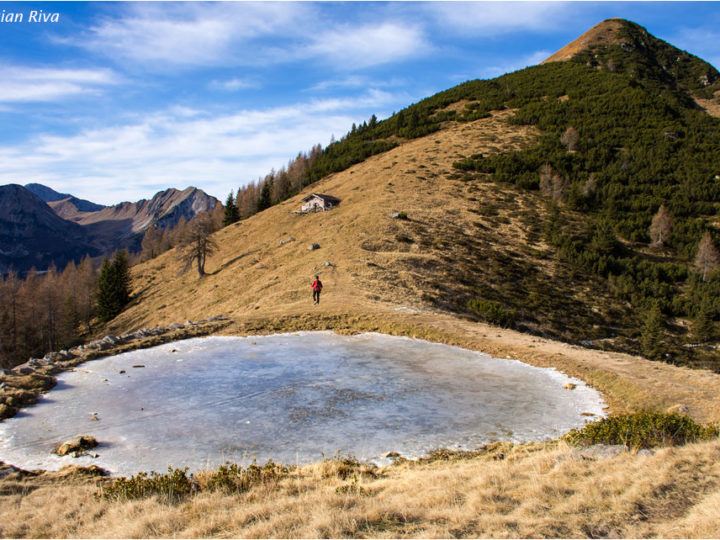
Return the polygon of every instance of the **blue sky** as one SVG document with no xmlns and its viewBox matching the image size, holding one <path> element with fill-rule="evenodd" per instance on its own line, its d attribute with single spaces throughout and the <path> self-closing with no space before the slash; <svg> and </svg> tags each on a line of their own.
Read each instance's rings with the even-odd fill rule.
<svg viewBox="0 0 720 540">
<path fill-rule="evenodd" d="M 653 34 L 720 67 L 720 2 L 272 2 L 266 3 L 0 2 L 0 18 L 22 13 L 24 21 L 0 23 L 0 184 L 36 182 L 104 204 L 148 198 L 161 189 L 194 185 L 223 200 L 231 190 L 286 164 L 288 160 L 317 143 L 324 145 L 375 113 L 381 119 L 423 98 L 470 79 L 491 77 L 538 63 L 600 21 L 612 17 L 624 17 L 645 26 Z M 29 22 L 30 12 L 59 13 L 58 22 Z"/>
</svg>

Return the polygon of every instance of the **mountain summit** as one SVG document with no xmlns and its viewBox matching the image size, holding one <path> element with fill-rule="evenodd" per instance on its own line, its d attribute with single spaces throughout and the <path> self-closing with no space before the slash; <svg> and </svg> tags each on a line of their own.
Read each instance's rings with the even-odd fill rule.
<svg viewBox="0 0 720 540">
<path fill-rule="evenodd" d="M 542 64 L 563 61 L 576 61 L 585 63 L 590 66 L 609 71 L 626 73 L 640 79 L 651 79 L 668 83 L 673 83 L 685 89 L 695 92 L 710 88 L 714 91 L 720 89 L 720 74 L 711 64 L 652 35 L 643 27 L 633 22 L 613 17 L 604 21 L 595 26 L 545 60 Z M 709 92 L 705 92 L 704 97 L 711 97 Z"/>
</svg>

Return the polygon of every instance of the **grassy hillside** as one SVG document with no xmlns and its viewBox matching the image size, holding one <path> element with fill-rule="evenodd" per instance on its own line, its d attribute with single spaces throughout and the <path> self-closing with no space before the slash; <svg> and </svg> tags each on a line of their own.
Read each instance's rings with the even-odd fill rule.
<svg viewBox="0 0 720 540">
<path fill-rule="evenodd" d="M 429 309 L 469 316 L 540 335 L 600 348 L 644 353 L 652 358 L 718 369 L 720 364 L 711 346 L 720 309 L 720 277 L 716 272 L 704 283 L 691 265 L 702 233 L 709 229 L 720 246 L 716 218 L 720 205 L 720 153 L 720 122 L 700 109 L 688 93 L 701 70 L 711 82 L 718 75 L 711 66 L 687 54 L 663 77 L 652 67 L 669 55 L 669 45 L 649 37 L 636 24 L 611 22 L 619 41 L 593 48 L 593 61 L 584 61 L 587 50 L 579 51 L 570 62 L 550 62 L 488 81 L 472 81 L 433 96 L 382 122 L 370 121 L 327 148 L 313 164 L 307 179 L 321 178 L 299 195 L 216 234 L 222 249 L 209 263 L 210 277 L 198 282 L 191 276 L 178 277 L 172 253 L 138 268 L 136 304 L 114 323 L 114 329 L 202 316 L 213 310 L 236 316 L 258 313 L 288 314 L 303 310 L 308 282 L 315 271 L 328 281 L 327 298 L 344 306 Z M 330 213 L 305 216 L 290 214 L 310 190 L 340 197 L 344 202 Z M 672 216 L 671 229 L 661 249 L 649 248 L 651 219 L 663 204 Z M 701 314 L 710 321 L 710 345 L 686 347 L 686 342 L 698 343 L 692 324 Z M 619 49 L 626 59 L 607 68 Z M 628 49 L 631 38 L 649 43 Z M 305 249 L 312 241 L 322 245 L 319 251 Z M 392 212 L 401 213 L 409 219 L 390 219 Z"/>
</svg>

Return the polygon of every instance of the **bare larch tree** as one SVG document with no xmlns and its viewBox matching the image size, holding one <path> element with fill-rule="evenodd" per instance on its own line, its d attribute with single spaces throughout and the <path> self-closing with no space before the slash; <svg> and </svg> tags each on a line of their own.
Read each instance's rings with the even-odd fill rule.
<svg viewBox="0 0 720 540">
<path fill-rule="evenodd" d="M 649 231 L 652 246 L 662 248 L 672 228 L 672 217 L 664 204 L 662 204 L 653 218 L 651 224 Z"/>
<path fill-rule="evenodd" d="M 714 244 L 710 232 L 706 231 L 700 241 L 694 263 L 698 270 L 702 271 L 702 279 L 705 283 L 708 271 L 712 271 L 720 262 L 720 256 L 717 249 Z"/>
<path fill-rule="evenodd" d="M 579 139 L 579 135 L 576 129 L 572 126 L 567 128 L 567 129 L 560 139 L 562 144 L 565 145 L 568 151 L 576 151 Z"/>
<path fill-rule="evenodd" d="M 218 246 L 210 236 L 216 229 L 214 222 L 211 215 L 207 213 L 202 213 L 193 219 L 188 225 L 179 247 L 181 261 L 184 265 L 183 272 L 187 271 L 195 262 L 198 273 L 198 277 L 201 278 L 205 275 L 204 265 L 205 266 L 206 257 L 216 251 Z"/>
</svg>

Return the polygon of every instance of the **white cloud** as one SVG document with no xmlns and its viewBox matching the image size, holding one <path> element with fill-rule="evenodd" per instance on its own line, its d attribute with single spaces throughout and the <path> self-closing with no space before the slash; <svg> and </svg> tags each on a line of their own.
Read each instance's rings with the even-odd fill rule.
<svg viewBox="0 0 720 540">
<path fill-rule="evenodd" d="M 450 31 L 466 34 L 470 33 L 479 36 L 495 36 L 522 30 L 543 31 L 559 28 L 570 15 L 568 2 L 510 2 L 433 2 L 422 5 L 433 20 L 437 21 Z"/>
<path fill-rule="evenodd" d="M 102 19 L 81 37 L 55 38 L 62 42 L 82 47 L 94 54 L 104 55 L 126 64 L 160 71 L 211 66 L 265 66 L 302 60 L 319 59 L 345 70 L 359 69 L 406 59 L 426 53 L 432 48 L 421 27 L 384 19 L 380 12 L 377 22 L 358 24 L 337 24 L 320 8 L 309 3 L 263 2 L 232 2 L 228 3 L 133 4 L 120 15 Z"/>
<path fill-rule="evenodd" d="M 282 3 L 231 3 L 185 3 L 133 4 L 119 17 L 106 17 L 79 38 L 69 38 L 64 41 L 119 60 L 128 61 L 144 66 L 159 67 L 201 66 L 225 64 L 255 64 L 258 60 L 257 50 L 252 56 L 246 45 L 253 39 L 265 36 L 281 36 L 283 29 L 290 29 L 304 17 L 305 8 L 301 5 Z"/>
<path fill-rule="evenodd" d="M 494 78 L 502 75 L 508 73 L 536 65 L 543 61 L 553 54 L 552 52 L 545 50 L 536 51 L 529 55 L 516 59 L 509 59 L 505 62 L 499 65 L 487 66 L 482 66 L 479 70 L 479 76 L 482 78 Z"/>
<path fill-rule="evenodd" d="M 246 79 L 232 78 L 225 80 L 214 80 L 210 82 L 209 87 L 210 89 L 228 92 L 234 92 L 242 89 L 257 88 L 259 84 Z"/>
<path fill-rule="evenodd" d="M 431 45 L 420 28 L 391 22 L 386 22 L 379 24 L 374 24 L 357 27 L 344 26 L 322 33 L 315 38 L 315 42 L 305 49 L 306 53 L 310 56 L 318 56 L 327 58 L 337 65 L 348 70 L 373 66 L 420 56 L 432 50 Z"/>
<path fill-rule="evenodd" d="M 83 131 L 69 136 L 39 136 L 22 145 L 0 148 L 0 184 L 11 182 L 40 182 L 93 201 L 107 204 L 150 197 L 162 187 L 180 187 L 195 185 L 222 199 L 229 191 L 283 165 L 299 151 L 305 151 L 318 142 L 328 144 L 330 133 L 345 133 L 351 124 L 380 110 L 395 108 L 408 98 L 374 90 L 354 98 L 315 100 L 277 108 L 244 110 L 231 114 L 214 115 L 204 111 L 176 108 L 156 112 L 135 123 Z"/>
<path fill-rule="evenodd" d="M 9 66 L 0 66 L 0 70 L 3 74 L 3 81 L 0 87 L 0 102 L 28 102 L 53 101 L 80 94 L 97 93 L 107 86 L 120 83 L 120 79 L 115 73 L 107 69 L 72 69 L 50 68 L 36 68 Z"/>
</svg>

